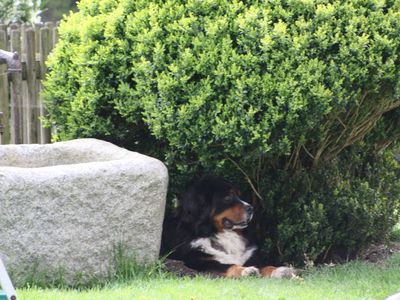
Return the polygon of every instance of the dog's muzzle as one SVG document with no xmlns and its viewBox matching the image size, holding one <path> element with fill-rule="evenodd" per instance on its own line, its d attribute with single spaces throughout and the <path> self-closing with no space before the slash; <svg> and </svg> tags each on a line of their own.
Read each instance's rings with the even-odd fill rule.
<svg viewBox="0 0 400 300">
<path fill-rule="evenodd" d="M 252 220 L 253 216 L 253 207 L 250 205 L 246 203 L 245 206 L 245 210 L 247 215 L 247 219 L 246 222 L 248 223 Z"/>
<path fill-rule="evenodd" d="M 244 221 L 236 223 L 226 218 L 223 219 L 223 225 L 225 229 L 243 229 L 247 227 L 249 222 L 252 220 L 253 214 L 253 207 L 247 203 L 242 201 L 246 215 L 246 219 Z"/>
</svg>

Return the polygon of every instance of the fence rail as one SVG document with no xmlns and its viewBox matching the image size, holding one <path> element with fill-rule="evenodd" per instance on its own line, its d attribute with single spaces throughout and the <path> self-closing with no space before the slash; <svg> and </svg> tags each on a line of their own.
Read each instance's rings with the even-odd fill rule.
<svg viewBox="0 0 400 300">
<path fill-rule="evenodd" d="M 45 77 L 47 71 L 46 60 L 58 39 L 57 27 L 55 23 L 49 22 L 43 24 L 36 24 L 32 26 L 11 24 L 10 26 L 0 25 L 0 113 L 0 143 L 6 144 L 37 143 L 50 143 L 50 129 L 42 127 L 41 118 L 47 114 L 40 97 L 43 87 L 41 82 Z"/>
</svg>

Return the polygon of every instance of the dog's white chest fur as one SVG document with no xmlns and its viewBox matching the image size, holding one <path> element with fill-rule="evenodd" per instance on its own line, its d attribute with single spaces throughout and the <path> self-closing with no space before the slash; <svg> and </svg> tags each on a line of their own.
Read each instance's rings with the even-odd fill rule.
<svg viewBox="0 0 400 300">
<path fill-rule="evenodd" d="M 213 237 L 205 238 L 201 238 L 191 241 L 191 248 L 197 248 L 201 251 L 210 255 L 217 261 L 223 264 L 230 264 L 243 265 L 252 255 L 256 249 L 256 247 L 247 247 L 247 241 L 245 238 L 233 231 L 226 231 L 217 234 Z"/>
</svg>

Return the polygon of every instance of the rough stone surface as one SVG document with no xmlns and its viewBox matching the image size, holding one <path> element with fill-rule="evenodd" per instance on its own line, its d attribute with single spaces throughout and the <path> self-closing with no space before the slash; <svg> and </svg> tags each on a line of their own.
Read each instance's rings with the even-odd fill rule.
<svg viewBox="0 0 400 300">
<path fill-rule="evenodd" d="M 90 276 L 104 275 L 110 270 L 113 246 L 120 244 L 136 255 L 138 261 L 153 261 L 158 258 L 168 181 L 168 174 L 165 166 L 158 160 L 120 148 L 109 143 L 93 139 L 80 139 L 71 141 L 45 145 L 14 145 L 0 146 L 0 256 L 4 258 L 8 267 L 17 270 L 23 270 L 38 264 L 44 266 L 48 272 L 63 270 L 67 278 L 79 274 Z"/>
</svg>

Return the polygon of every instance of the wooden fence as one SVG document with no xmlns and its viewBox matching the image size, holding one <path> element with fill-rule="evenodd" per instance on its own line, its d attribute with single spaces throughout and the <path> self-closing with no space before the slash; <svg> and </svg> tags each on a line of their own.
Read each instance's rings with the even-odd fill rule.
<svg viewBox="0 0 400 300">
<path fill-rule="evenodd" d="M 47 71 L 46 64 L 46 59 L 57 41 L 57 27 L 55 23 L 48 22 L 44 24 L 36 24 L 32 26 L 11 24 L 10 26 L 0 25 L 0 143 L 6 144 L 37 143 L 50 143 L 50 128 L 44 128 L 41 124 L 41 117 L 45 116 L 46 112 L 41 100 L 40 94 L 43 89 L 41 82 L 45 77 Z"/>
</svg>

